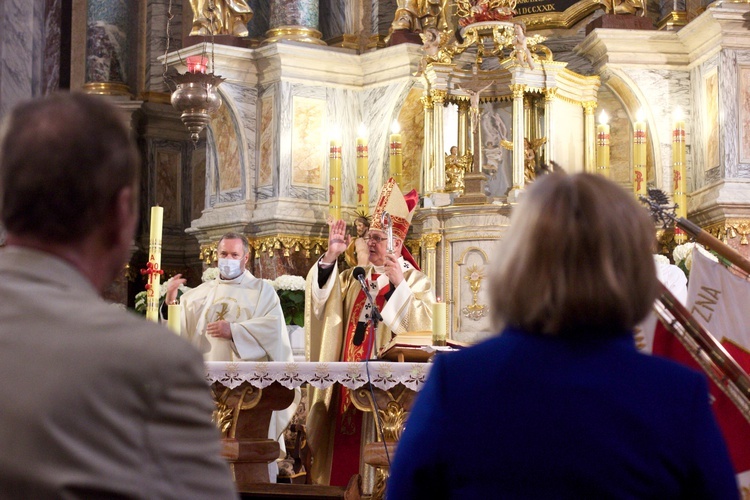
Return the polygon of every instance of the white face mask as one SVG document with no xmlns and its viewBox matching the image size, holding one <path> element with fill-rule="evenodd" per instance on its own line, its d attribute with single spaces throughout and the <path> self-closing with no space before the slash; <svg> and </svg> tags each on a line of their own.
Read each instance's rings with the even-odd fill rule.
<svg viewBox="0 0 750 500">
<path fill-rule="evenodd" d="M 241 261 L 234 259 L 228 259 L 220 258 L 218 261 L 218 267 L 220 271 L 221 275 L 224 279 L 232 279 L 236 278 L 242 274 Z"/>
</svg>

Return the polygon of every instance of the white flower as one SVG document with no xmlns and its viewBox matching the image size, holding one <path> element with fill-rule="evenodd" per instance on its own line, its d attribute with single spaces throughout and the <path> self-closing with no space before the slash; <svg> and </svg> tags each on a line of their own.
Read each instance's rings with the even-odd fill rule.
<svg viewBox="0 0 750 500">
<path fill-rule="evenodd" d="M 276 278 L 275 283 L 275 288 L 278 290 L 305 290 L 305 279 L 299 276 L 289 275 L 283 275 Z"/>
<path fill-rule="evenodd" d="M 654 254 L 653 256 L 656 264 L 661 264 L 666 265 L 670 264 L 669 260 L 666 256 L 658 254 Z"/>
<path fill-rule="evenodd" d="M 208 267 L 203 273 L 201 278 L 202 282 L 205 282 L 215 280 L 219 275 L 219 269 L 216 267 Z"/>
<path fill-rule="evenodd" d="M 676 246 L 673 252 L 673 258 L 675 263 L 678 264 L 681 262 L 686 260 L 688 256 L 692 253 L 692 249 L 694 248 L 695 244 L 694 242 L 689 242 L 684 244 Z"/>
</svg>

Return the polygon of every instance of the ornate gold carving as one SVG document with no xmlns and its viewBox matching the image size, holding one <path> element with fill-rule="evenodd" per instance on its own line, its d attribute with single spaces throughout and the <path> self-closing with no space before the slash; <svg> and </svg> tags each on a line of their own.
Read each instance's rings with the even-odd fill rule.
<svg viewBox="0 0 750 500">
<path fill-rule="evenodd" d="M 322 33 L 316 29 L 300 26 L 282 26 L 282 27 L 271 29 L 266 32 L 266 38 L 261 45 L 265 45 L 282 40 L 290 40 L 300 42 L 322 45 L 326 45 L 326 42 L 322 40 Z"/>
<path fill-rule="evenodd" d="M 547 88 L 543 90 L 545 101 L 550 101 L 554 100 L 557 95 L 558 89 L 557 87 L 550 87 L 552 88 Z"/>
<path fill-rule="evenodd" d="M 437 233 L 429 233 L 421 235 L 420 242 L 421 246 L 427 250 L 432 250 L 436 249 L 437 244 L 442 240 L 441 234 Z"/>
<path fill-rule="evenodd" d="M 236 424 L 241 410 L 248 410 L 254 408 L 260 400 L 262 395 L 262 390 L 256 388 L 245 381 L 240 387 L 233 389 L 224 386 L 219 383 L 212 384 L 211 389 L 216 407 L 212 414 L 212 420 L 224 437 L 235 438 Z"/>
<path fill-rule="evenodd" d="M 486 315 L 488 307 L 485 305 L 478 303 L 478 295 L 484 275 L 484 270 L 479 268 L 476 264 L 466 269 L 467 274 L 464 278 L 469 284 L 470 289 L 472 293 L 472 303 L 461 310 L 462 314 L 469 319 L 477 321 Z"/>
<path fill-rule="evenodd" d="M 112 82 L 88 82 L 83 85 L 83 91 L 88 94 L 111 95 L 119 95 L 132 97 L 129 87 L 125 84 Z"/>
<path fill-rule="evenodd" d="M 395 401 L 389 401 L 385 410 L 377 410 L 381 418 L 383 437 L 386 442 L 398 442 L 402 434 L 407 415 L 408 414 L 400 403 Z"/>
<path fill-rule="evenodd" d="M 386 469 L 379 467 L 375 468 L 376 475 L 371 498 L 374 500 L 379 500 L 385 498 L 385 492 L 388 476 L 389 478 L 389 473 Z"/>
<path fill-rule="evenodd" d="M 584 109 L 584 114 L 587 115 L 593 115 L 597 107 L 597 102 L 595 101 L 585 101 L 581 103 L 581 104 Z"/>
<path fill-rule="evenodd" d="M 471 151 L 467 151 L 464 155 L 459 156 L 453 150 L 455 146 L 451 148 L 451 154 L 445 154 L 445 192 L 464 192 L 464 173 L 470 172 L 473 160 L 473 155 Z"/>
<path fill-rule="evenodd" d="M 746 245 L 750 244 L 750 240 L 747 235 L 750 235 L 750 220 L 746 219 L 728 219 L 724 221 L 707 226 L 704 230 L 725 243 L 729 240 L 739 237 L 740 238 L 739 245 Z"/>
<path fill-rule="evenodd" d="M 210 265 L 217 260 L 217 242 L 201 245 L 200 250 L 199 257 L 202 262 L 207 265 Z"/>
<path fill-rule="evenodd" d="M 640 16 L 645 16 L 646 10 L 645 0 L 597 0 L 597 2 L 603 5 L 607 13 L 621 15 L 635 15 L 639 13 Z"/>
<path fill-rule="evenodd" d="M 442 105 L 446 99 L 448 94 L 447 90 L 437 89 L 431 89 L 430 92 L 432 100 L 435 105 Z"/>
<path fill-rule="evenodd" d="M 423 107 L 426 111 L 433 108 L 433 101 L 429 94 L 424 93 L 426 94 L 420 97 L 420 101 L 423 105 Z"/>
<path fill-rule="evenodd" d="M 527 89 L 527 85 L 521 84 L 510 84 L 509 87 L 512 93 L 512 95 L 514 99 L 521 98 L 524 96 L 524 93 Z"/>
</svg>

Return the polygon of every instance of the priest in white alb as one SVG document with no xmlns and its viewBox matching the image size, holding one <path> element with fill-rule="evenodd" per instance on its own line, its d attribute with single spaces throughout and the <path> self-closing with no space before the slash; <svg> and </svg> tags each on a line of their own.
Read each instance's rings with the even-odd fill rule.
<svg viewBox="0 0 750 500">
<path fill-rule="evenodd" d="M 188 291 L 180 297 L 181 313 L 181 334 L 203 354 L 206 361 L 279 361 L 294 362 L 293 354 L 280 301 L 272 285 L 252 275 L 246 268 L 249 257 L 249 245 L 244 236 L 238 233 L 227 233 L 219 240 L 217 248 L 219 276 Z M 270 424 L 269 438 L 280 441 L 282 459 L 286 456 L 282 434 L 289 423 L 299 403 L 301 393 L 297 388 L 293 405 L 285 410 L 275 412 Z M 171 305 L 176 303 L 178 287 L 186 281 L 178 275 L 168 282 L 165 303 Z"/>
</svg>

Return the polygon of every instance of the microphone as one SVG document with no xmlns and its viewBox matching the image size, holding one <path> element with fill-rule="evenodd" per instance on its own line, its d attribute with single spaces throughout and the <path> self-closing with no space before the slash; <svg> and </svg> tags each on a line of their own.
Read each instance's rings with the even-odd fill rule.
<svg viewBox="0 0 750 500">
<path fill-rule="evenodd" d="M 363 267 L 358 266 L 353 269 L 352 274 L 353 277 L 358 280 L 366 296 L 372 307 L 372 319 L 377 322 L 378 321 L 382 321 L 382 317 L 379 312 L 375 303 L 371 295 L 365 279 L 365 271 Z"/>
</svg>

